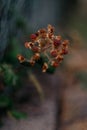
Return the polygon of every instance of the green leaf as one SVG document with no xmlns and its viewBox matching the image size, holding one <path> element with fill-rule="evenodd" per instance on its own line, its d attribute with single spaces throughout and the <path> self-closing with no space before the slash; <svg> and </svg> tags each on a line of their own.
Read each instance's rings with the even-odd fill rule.
<svg viewBox="0 0 87 130">
<path fill-rule="evenodd" d="M 47 73 L 53 74 L 55 71 L 57 69 L 52 66 L 50 64 L 48 70 L 47 68 Z"/>
<path fill-rule="evenodd" d="M 21 46 L 19 43 L 18 39 L 14 38 L 16 37 L 11 37 L 9 41 L 6 54 L 4 55 L 5 61 L 6 62 L 13 64 L 16 64 L 17 62 L 17 55 L 20 54 L 21 54 L 21 48 L 20 50 Z"/>
<path fill-rule="evenodd" d="M 19 112 L 15 110 L 13 110 L 9 112 L 11 116 L 12 115 L 14 118 L 19 119 L 25 119 L 27 117 L 26 113 Z"/>
<path fill-rule="evenodd" d="M 14 72 L 11 66 L 7 65 L 8 64 L 4 64 L 2 65 L 3 73 L 4 82 L 6 85 L 10 85 L 13 86 L 11 85 L 15 86 L 17 82 L 18 78 L 18 77 Z"/>
<path fill-rule="evenodd" d="M 9 98 L 6 96 L 2 95 L 1 97 L 0 95 L 0 107 L 6 107 L 11 106 L 12 103 L 11 102 L 10 98 Z"/>
</svg>

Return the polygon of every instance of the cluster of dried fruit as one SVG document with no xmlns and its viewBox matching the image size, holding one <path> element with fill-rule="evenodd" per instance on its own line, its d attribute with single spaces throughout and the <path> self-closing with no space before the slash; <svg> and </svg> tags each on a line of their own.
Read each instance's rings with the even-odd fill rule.
<svg viewBox="0 0 87 130">
<path fill-rule="evenodd" d="M 33 54 L 33 55 L 29 60 L 22 56 L 23 55 L 18 55 L 18 58 L 21 63 L 26 61 L 29 62 L 32 66 L 42 57 L 46 58 L 48 60 L 44 61 L 42 68 L 42 72 L 46 72 L 46 71 L 49 67 L 50 64 L 51 66 L 55 67 L 59 66 L 59 62 L 60 64 L 63 59 L 63 55 L 64 55 L 68 53 L 68 45 L 69 41 L 67 40 L 63 40 L 61 36 L 55 36 L 54 33 L 54 27 L 50 25 L 48 25 L 47 29 L 42 29 L 38 30 L 38 32 L 34 34 L 31 34 L 30 39 L 31 37 L 31 42 L 27 42 L 25 43 L 25 47 L 31 50 L 32 50 Z"/>
</svg>

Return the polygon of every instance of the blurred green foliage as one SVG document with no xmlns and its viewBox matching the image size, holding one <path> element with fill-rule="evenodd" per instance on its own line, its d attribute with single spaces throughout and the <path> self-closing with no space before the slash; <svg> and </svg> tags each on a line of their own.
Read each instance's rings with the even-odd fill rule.
<svg viewBox="0 0 87 130">
<path fill-rule="evenodd" d="M 11 38 L 8 45 L 5 53 L 3 61 L 5 58 L 5 62 L 12 63 L 10 64 L 15 64 L 17 61 L 17 56 L 19 52 L 20 54 L 20 45 L 18 40 L 14 37 L 12 38 Z"/>
<path fill-rule="evenodd" d="M 9 115 L 8 113 L 10 113 L 10 115 L 17 119 L 25 118 L 26 116 L 26 114 L 19 112 L 18 113 L 15 109 L 14 111 L 14 105 L 15 107 L 13 97 L 12 95 L 16 93 L 15 92 L 19 89 L 18 84 L 19 86 L 19 81 L 20 79 L 18 75 L 15 71 L 11 65 L 5 63 L 1 63 L 3 64 L 0 64 L 0 79 L 2 79 L 0 82 L 1 83 L 3 84 L 3 89 L 0 85 L 0 112 L 1 116 L 3 111 L 4 115 L 5 113 Z"/>
<path fill-rule="evenodd" d="M 0 67 L 0 74 L 2 75 L 4 83 L 6 84 L 4 85 L 15 86 L 17 84 L 18 76 L 13 72 L 15 71 L 13 71 L 11 66 L 6 64 L 1 64 Z"/>
<path fill-rule="evenodd" d="M 21 16 L 20 16 L 16 18 L 16 24 L 15 22 L 16 26 L 17 29 L 26 30 L 27 27 L 25 19 Z"/>
<path fill-rule="evenodd" d="M 2 94 L 0 96 L 0 108 L 6 108 L 11 109 L 11 108 L 13 104 L 11 99 L 9 99 L 11 98 L 6 96 Z"/>
<path fill-rule="evenodd" d="M 17 85 L 18 77 L 15 73 L 10 65 L 4 64 L 0 64 L 0 79 L 2 79 L 0 83 L 2 82 L 3 86 L 3 88 L 0 87 L 0 110 L 2 107 L 3 111 L 5 107 L 7 110 L 6 111 L 12 108 L 13 106 L 13 102 L 11 97 L 10 97 L 13 91 L 9 91 L 13 89 L 14 91 L 14 87 Z"/>
<path fill-rule="evenodd" d="M 13 117 L 18 120 L 19 119 L 25 119 L 27 116 L 28 115 L 22 112 L 19 112 L 15 110 L 12 110 L 8 112 L 8 115 Z"/>
</svg>

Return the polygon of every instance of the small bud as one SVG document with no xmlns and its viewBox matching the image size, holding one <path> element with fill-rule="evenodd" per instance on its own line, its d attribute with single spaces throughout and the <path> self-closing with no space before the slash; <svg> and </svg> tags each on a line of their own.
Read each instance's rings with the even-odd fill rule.
<svg viewBox="0 0 87 130">
<path fill-rule="evenodd" d="M 58 68 L 59 63 L 55 61 L 52 61 L 51 65 L 56 68 L 57 66 Z"/>
<path fill-rule="evenodd" d="M 33 67 L 35 63 L 35 61 L 34 60 L 30 60 L 29 64 L 30 63 Z"/>
<path fill-rule="evenodd" d="M 46 72 L 46 71 L 48 68 L 48 64 L 46 63 L 45 62 L 42 68 L 42 72 Z"/>
<path fill-rule="evenodd" d="M 30 38 L 32 39 L 30 40 L 36 40 L 37 37 L 36 34 L 31 34 Z"/>
<path fill-rule="evenodd" d="M 39 60 L 40 58 L 40 54 L 39 53 L 35 53 L 35 55 L 33 57 L 34 60 Z"/>
<path fill-rule="evenodd" d="M 63 49 L 62 52 L 64 55 L 68 54 L 68 49 Z"/>
<path fill-rule="evenodd" d="M 53 57 L 56 57 L 57 55 L 57 51 L 55 50 L 53 50 L 50 52 Z"/>
<path fill-rule="evenodd" d="M 46 29 L 41 29 L 39 30 L 40 34 L 42 34 L 46 33 Z"/>
<path fill-rule="evenodd" d="M 63 38 L 61 36 L 57 36 L 57 40 L 59 41 Z"/>
<path fill-rule="evenodd" d="M 30 44 L 28 43 L 30 42 L 25 42 L 25 47 L 27 48 L 31 48 Z"/>
<path fill-rule="evenodd" d="M 69 40 L 64 40 L 62 44 L 62 45 L 66 47 L 69 43 Z"/>
<path fill-rule="evenodd" d="M 38 37 L 39 36 L 39 32 L 37 32 L 34 34 Z"/>
<path fill-rule="evenodd" d="M 62 55 L 58 55 L 56 58 L 56 61 L 57 59 L 59 63 L 60 62 L 63 60 L 63 56 Z"/>
<path fill-rule="evenodd" d="M 40 28 L 39 33 L 41 37 L 41 38 L 45 39 L 47 34 L 47 33 L 46 29 L 41 29 Z"/>
<path fill-rule="evenodd" d="M 20 62 L 21 63 L 25 61 L 25 59 L 22 55 L 18 55 L 17 57 Z"/>
<path fill-rule="evenodd" d="M 61 43 L 61 41 L 56 39 L 55 38 L 53 42 L 54 46 L 58 47 L 56 46 L 59 46 Z"/>
<path fill-rule="evenodd" d="M 39 52 L 39 47 L 35 46 L 33 46 L 32 49 L 32 51 L 37 52 Z"/>
<path fill-rule="evenodd" d="M 47 28 L 48 29 L 48 33 L 53 33 L 54 31 L 54 27 L 49 24 Z"/>
<path fill-rule="evenodd" d="M 51 33 L 49 33 L 48 36 L 51 40 L 53 38 L 53 34 Z"/>
</svg>

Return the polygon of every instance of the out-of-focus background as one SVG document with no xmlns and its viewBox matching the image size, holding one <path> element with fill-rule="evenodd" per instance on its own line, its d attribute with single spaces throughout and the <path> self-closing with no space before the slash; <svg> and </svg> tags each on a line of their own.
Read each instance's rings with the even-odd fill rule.
<svg viewBox="0 0 87 130">
<path fill-rule="evenodd" d="M 1 130 L 61 130 L 87 130 L 87 1 L 85 0 L 0 0 L 0 122 Z M 24 42 L 29 41 L 29 35 L 35 32 L 41 28 L 47 27 L 48 24 L 52 24 L 55 28 L 56 34 L 60 35 L 66 39 L 69 39 L 70 43 L 69 48 L 69 53 L 64 59 L 59 68 L 52 74 L 46 73 L 47 74 L 42 73 L 40 68 L 33 68 L 27 67 L 20 65 L 17 59 L 17 55 L 21 54 L 29 56 L 30 52 L 24 48 Z M 15 120 L 19 118 L 21 120 Z"/>
</svg>

